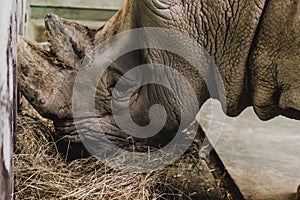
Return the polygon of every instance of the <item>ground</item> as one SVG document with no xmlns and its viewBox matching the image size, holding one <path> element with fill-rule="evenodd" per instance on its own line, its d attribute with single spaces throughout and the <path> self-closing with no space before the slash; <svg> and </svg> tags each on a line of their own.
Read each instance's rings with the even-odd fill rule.
<svg viewBox="0 0 300 200">
<path fill-rule="evenodd" d="M 209 135 L 212 142 L 216 143 L 215 148 L 224 163 L 230 174 L 247 200 L 295 200 L 297 187 L 300 183 L 300 136 L 299 131 L 300 125 L 300 121 L 289 119 L 281 116 L 269 121 L 261 121 L 255 114 L 252 108 L 247 108 L 240 116 L 233 118 L 225 117 L 224 121 L 220 120 L 222 113 L 218 113 L 219 119 L 213 118 L 215 124 L 223 124 L 223 128 L 221 134 Z M 201 111 L 202 113 L 201 118 L 207 129 L 211 120 L 208 101 Z M 217 111 L 219 109 L 216 100 L 212 104 Z"/>
<path fill-rule="evenodd" d="M 199 157 L 199 152 L 197 148 L 191 148 L 191 152 L 186 154 L 174 164 L 163 169 L 143 174 L 135 173 L 124 173 L 113 170 L 105 166 L 98 160 L 92 157 L 83 159 L 79 159 L 72 161 L 66 161 L 62 155 L 58 153 L 55 143 L 52 138 L 54 131 L 52 123 L 39 117 L 35 112 L 29 111 L 23 111 L 18 116 L 18 131 L 16 137 L 14 160 L 15 187 L 14 192 L 15 199 L 121 199 L 182 199 L 230 199 L 230 196 L 224 188 L 220 187 L 220 181 L 214 178 L 211 173 L 204 160 Z"/>
</svg>

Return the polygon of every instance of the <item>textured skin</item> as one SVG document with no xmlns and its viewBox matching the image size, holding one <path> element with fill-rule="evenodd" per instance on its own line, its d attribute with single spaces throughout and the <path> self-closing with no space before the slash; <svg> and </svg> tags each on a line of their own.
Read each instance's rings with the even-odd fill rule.
<svg viewBox="0 0 300 200">
<path fill-rule="evenodd" d="M 197 40 L 213 58 L 221 74 L 225 85 L 227 106 L 226 114 L 230 116 L 236 116 L 248 106 L 253 105 L 258 116 L 262 119 L 267 120 L 280 114 L 300 120 L 300 102 L 299 98 L 300 84 L 299 56 L 300 38 L 298 34 L 299 26 L 299 1 L 293 0 L 284 1 L 274 0 L 146 0 L 127 0 L 121 10 L 97 31 L 90 30 L 86 27 L 60 18 L 54 15 L 47 15 L 45 20 L 49 39 L 49 43 L 46 47 L 21 39 L 19 46 L 19 87 L 21 91 L 34 107 L 44 116 L 54 121 L 58 134 L 74 142 L 80 141 L 76 134 L 91 131 L 104 133 L 121 146 L 127 146 L 133 142 L 139 146 L 149 145 L 158 147 L 164 144 L 171 138 L 178 128 L 180 115 L 177 102 L 169 91 L 157 85 L 142 86 L 132 98 L 130 108 L 131 117 L 138 125 L 147 125 L 149 121 L 149 109 L 153 104 L 160 103 L 166 108 L 168 116 L 167 122 L 163 130 L 156 136 L 148 140 L 134 138 L 130 138 L 117 127 L 111 115 L 111 91 L 120 76 L 133 67 L 145 63 L 162 63 L 176 69 L 187 77 L 197 94 L 200 106 L 210 97 L 204 81 L 205 77 L 201 77 L 186 61 L 172 54 L 153 49 L 139 50 L 125 55 L 115 61 L 99 80 L 96 95 L 96 102 L 97 116 L 93 115 L 86 104 L 81 107 L 83 111 L 80 118 L 82 126 L 77 131 L 73 124 L 71 104 L 73 83 L 79 66 L 86 66 L 83 62 L 87 57 L 93 59 L 93 50 L 103 41 L 111 36 L 123 31 L 139 27 L 159 27 L 173 29 L 184 33 Z M 103 53 L 118 53 L 118 47 L 109 47 L 102 49 Z M 134 42 L 131 37 L 121 43 L 125 45 Z M 100 122 L 101 126 L 96 126 L 96 122 Z M 88 76 L 85 81 L 90 81 Z M 100 67 L 104 63 L 98 63 Z"/>
<path fill-rule="evenodd" d="M 296 198 L 296 200 L 300 200 L 300 184 L 297 189 Z"/>
<path fill-rule="evenodd" d="M 206 50 L 212 57 L 216 64 L 223 78 L 226 90 L 227 108 L 227 114 L 231 116 L 236 116 L 246 107 L 251 104 L 248 87 L 249 76 L 246 65 L 251 46 L 252 41 L 256 31 L 261 13 L 265 2 L 256 0 L 241 0 L 237 1 L 233 0 L 219 1 L 204 0 L 200 1 L 187 0 L 181 1 L 138 1 L 139 10 L 146 14 L 139 14 L 142 26 L 157 26 L 171 28 L 183 32 L 196 39 Z M 164 15 L 155 14 L 162 10 L 155 7 L 158 3 L 154 2 L 160 2 L 161 7 L 165 6 L 170 8 L 164 10 Z M 191 81 L 196 77 L 190 77 Z"/>
<path fill-rule="evenodd" d="M 251 57 L 250 65 L 251 71 L 252 99 L 254 108 L 258 116 L 262 119 L 266 120 L 278 115 L 281 114 L 291 118 L 300 119 L 298 111 L 300 110 L 300 38 L 299 34 L 300 26 L 300 1 L 287 1 L 271 0 L 265 8 L 265 13 L 262 19 L 261 26 L 261 30 L 257 36 L 254 46 L 254 50 Z"/>
</svg>

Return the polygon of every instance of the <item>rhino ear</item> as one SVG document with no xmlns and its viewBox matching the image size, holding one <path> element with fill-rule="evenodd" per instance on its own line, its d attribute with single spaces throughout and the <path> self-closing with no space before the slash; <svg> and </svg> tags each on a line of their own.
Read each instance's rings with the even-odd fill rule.
<svg viewBox="0 0 300 200">
<path fill-rule="evenodd" d="M 95 31 L 91 30 L 87 27 L 64 19 L 57 16 L 53 14 L 47 14 L 45 18 L 45 26 L 46 26 L 48 42 L 51 44 L 51 49 L 56 55 L 56 56 L 66 64 L 73 68 L 78 69 L 83 59 L 86 55 L 90 53 L 93 45 L 93 39 Z"/>
<path fill-rule="evenodd" d="M 18 61 L 17 65 L 18 73 L 18 87 L 21 92 L 36 110 L 44 117 L 53 119 L 69 117 L 70 113 L 70 107 L 71 101 L 70 96 L 70 92 L 72 92 L 72 81 L 76 76 L 76 71 L 67 68 L 64 63 L 51 55 L 51 52 L 46 48 L 37 43 L 29 41 L 19 36 L 18 49 Z"/>
</svg>

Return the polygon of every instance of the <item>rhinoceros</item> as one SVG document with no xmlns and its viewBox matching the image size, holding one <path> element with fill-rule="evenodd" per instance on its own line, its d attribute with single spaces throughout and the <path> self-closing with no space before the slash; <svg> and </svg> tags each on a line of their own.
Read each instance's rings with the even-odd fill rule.
<svg viewBox="0 0 300 200">
<path fill-rule="evenodd" d="M 77 135 L 86 131 L 104 134 L 108 140 L 123 148 L 137 146 L 143 151 L 149 147 L 159 148 L 167 144 L 174 136 L 180 125 L 180 104 L 170 90 L 157 84 L 146 84 L 132 91 L 129 101 L 128 110 L 133 122 L 141 126 L 147 126 L 155 114 L 151 110 L 152 105 L 161 104 L 166 112 L 156 118 L 166 116 L 166 121 L 159 133 L 148 138 L 131 137 L 118 126 L 113 115 L 112 101 L 114 88 L 126 73 L 136 67 L 144 64 L 157 63 L 166 65 L 182 74 L 188 81 L 191 87 L 195 92 L 199 109 L 207 99 L 214 96 L 210 93 L 207 83 L 222 82 L 224 88 L 225 110 L 226 114 L 233 117 L 239 115 L 246 107 L 253 106 L 258 117 L 263 120 L 268 120 L 280 115 L 299 120 L 300 116 L 300 69 L 299 65 L 300 61 L 300 6 L 299 1 L 261 0 L 228 0 L 222 1 L 200 0 L 127 0 L 119 11 L 103 26 L 96 30 L 92 30 L 83 25 L 61 18 L 53 14 L 48 14 L 45 19 L 48 43 L 41 44 L 21 38 L 19 42 L 18 81 L 18 86 L 21 92 L 35 109 L 44 117 L 53 120 L 58 136 L 73 143 L 81 143 L 81 138 Z M 149 26 L 179 32 L 189 37 L 205 50 L 215 64 L 221 80 L 210 78 L 207 82 L 206 77 L 210 72 L 199 73 L 192 67 L 190 62 L 172 52 L 165 51 L 152 48 L 134 49 L 110 62 L 108 67 L 99 79 L 95 88 L 94 107 L 91 111 L 87 103 L 83 105 L 84 109 L 79 108 L 79 114 L 74 117 L 74 107 L 73 102 L 74 85 L 80 71 L 88 69 L 97 57 L 119 53 L 122 48 L 137 42 L 135 37 L 118 37 L 117 35 L 131 30 L 143 28 L 145 34 L 142 43 L 148 43 L 152 38 L 146 34 Z M 144 75 L 133 77 L 125 77 L 120 87 L 127 91 L 133 85 L 135 80 L 141 81 Z M 97 66 L 107 66 L 107 59 L 97 59 Z M 186 90 L 183 85 L 177 84 L 173 84 L 177 91 Z M 82 88 L 82 94 L 77 101 L 84 100 L 87 93 Z M 114 40 L 105 45 L 101 44 L 115 36 Z M 92 78 L 83 77 L 83 81 L 89 82 Z M 187 97 L 186 104 L 194 104 Z M 191 112 L 191 119 L 195 117 L 196 112 Z M 170 82 L 174 81 L 172 77 L 167 77 Z M 122 99 L 114 101 L 121 104 Z M 75 122 L 81 125 L 75 127 Z M 199 57 L 195 53 L 192 57 Z"/>
</svg>

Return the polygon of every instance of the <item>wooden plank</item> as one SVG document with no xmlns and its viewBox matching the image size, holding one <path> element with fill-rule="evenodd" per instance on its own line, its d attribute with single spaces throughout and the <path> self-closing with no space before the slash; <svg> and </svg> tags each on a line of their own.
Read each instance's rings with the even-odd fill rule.
<svg viewBox="0 0 300 200">
<path fill-rule="evenodd" d="M 25 19 L 25 15 L 27 7 L 27 0 L 17 0 L 17 12 L 18 30 L 17 30 L 20 35 L 24 35 L 25 29 L 25 23 L 24 25 Z"/>
<path fill-rule="evenodd" d="M 44 19 L 45 15 L 49 13 L 53 13 L 62 17 L 85 25 L 92 29 L 96 29 L 100 27 L 109 19 L 114 15 L 123 4 L 124 0 L 87 0 L 68 0 L 64 1 L 56 0 L 28 0 L 27 7 L 27 12 L 28 20 L 26 26 L 26 33 L 25 35 L 34 40 L 40 42 L 45 42 L 46 40 L 45 36 Z"/>
<path fill-rule="evenodd" d="M 45 14 L 49 13 L 53 13 L 67 19 L 87 20 L 96 21 L 106 21 L 114 15 L 117 10 L 118 9 L 107 9 L 101 8 L 103 9 L 92 8 L 94 7 L 88 8 L 81 8 L 67 7 L 53 6 L 43 7 L 35 6 L 31 6 L 31 18 L 44 18 Z"/>
<path fill-rule="evenodd" d="M 18 12 L 16 8 L 18 0 L 2 0 L 0 3 L 0 14 L 1 12 L 0 23 L 1 28 L 0 30 L 1 34 L 0 41 L 0 80 L 0 191 L 0 199 L 11 199 L 11 196 L 13 188 L 12 155 L 13 150 L 12 146 L 15 117 L 15 105 L 14 101 L 16 84 L 14 80 L 16 59 L 17 59 L 16 49 L 17 41 L 17 32 L 18 28 L 17 26 Z"/>
<path fill-rule="evenodd" d="M 33 6 L 41 6 L 45 7 L 54 6 L 82 8 L 88 8 L 103 9 L 101 8 L 113 9 L 115 10 L 120 8 L 122 5 L 124 1 L 125 0 L 63 0 L 65 1 L 57 0 L 29 0 L 29 4 Z"/>
<path fill-rule="evenodd" d="M 29 23 L 30 23 L 29 26 L 30 28 L 27 33 L 27 37 L 38 42 L 46 42 L 47 40 L 46 36 L 46 32 L 44 23 L 44 19 L 31 19 Z M 86 26 L 92 29 L 97 29 L 104 25 L 106 21 L 91 21 L 75 20 L 71 20 L 73 21 Z"/>
</svg>

